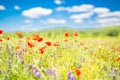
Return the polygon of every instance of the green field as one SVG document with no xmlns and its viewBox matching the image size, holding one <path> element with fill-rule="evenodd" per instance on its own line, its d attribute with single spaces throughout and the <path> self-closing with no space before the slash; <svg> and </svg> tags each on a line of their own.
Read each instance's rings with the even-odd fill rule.
<svg viewBox="0 0 120 80">
<path fill-rule="evenodd" d="M 101 29 L 87 30 L 80 30 L 78 31 L 70 29 L 56 29 L 43 31 L 35 32 L 21 32 L 20 34 L 17 32 L 4 32 L 4 33 L 0 35 L 0 80 L 119 80 L 120 78 L 120 26 L 115 26 L 117 27 L 109 27 Z M 74 36 L 74 32 L 78 32 L 78 36 Z M 66 36 L 65 37 L 65 33 L 67 33 L 70 35 Z"/>
</svg>

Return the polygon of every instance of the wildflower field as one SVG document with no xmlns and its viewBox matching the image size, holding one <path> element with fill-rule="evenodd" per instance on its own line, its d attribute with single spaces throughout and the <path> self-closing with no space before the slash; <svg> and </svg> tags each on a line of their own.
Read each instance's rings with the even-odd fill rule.
<svg viewBox="0 0 120 80">
<path fill-rule="evenodd" d="M 98 31 L 98 33 L 95 31 L 90 31 L 92 32 L 86 31 L 82 31 L 84 32 L 72 30 L 55 30 L 35 32 L 5 32 L 2 30 L 0 30 L 0 80 L 120 80 L 120 35 L 119 31 L 117 36 L 110 36 L 104 35 L 104 31 Z M 117 34 L 113 32 L 113 35 Z"/>
</svg>

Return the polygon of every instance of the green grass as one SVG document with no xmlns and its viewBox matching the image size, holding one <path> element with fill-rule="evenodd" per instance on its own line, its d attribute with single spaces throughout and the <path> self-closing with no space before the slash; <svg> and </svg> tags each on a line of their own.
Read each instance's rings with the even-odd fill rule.
<svg viewBox="0 0 120 80">
<path fill-rule="evenodd" d="M 71 72 L 75 80 L 119 80 L 120 78 L 120 32 L 120 28 L 118 25 L 117 27 L 113 27 L 100 29 L 91 30 L 77 31 L 79 34 L 79 36 L 75 36 L 74 37 L 73 32 L 77 30 L 67 29 L 56 29 L 43 31 L 35 32 L 24 32 L 22 33 L 22 37 L 20 37 L 15 33 L 17 32 L 9 33 L 5 33 L 1 35 L 0 34 L 0 39 L 2 39 L 2 42 L 0 42 L 0 80 L 56 80 L 69 80 L 68 77 L 68 72 Z M 43 39 L 42 43 L 37 41 L 32 39 L 36 33 L 37 34 Z M 35 74 L 34 76 L 33 67 L 36 67 L 38 71 L 37 72 L 41 75 L 39 79 Z M 34 43 L 34 47 L 30 49 L 26 42 L 32 42 Z M 43 54 L 39 53 L 39 49 L 44 46 L 46 46 L 46 47 Z M 118 34 L 116 35 L 108 35 L 109 32 L 116 32 L 117 30 Z M 44 42 L 49 41 L 53 44 L 51 46 L 47 46 Z M 63 33 L 67 32 L 71 35 L 69 37 L 65 37 Z M 58 41 L 59 45 L 54 47 L 53 43 Z M 77 68 L 78 69 L 80 73 L 78 78 L 76 72 Z M 45 72 L 49 70 L 51 70 L 51 75 Z M 10 37 L 10 40 L 6 40 L 6 36 Z M 25 40 L 28 36 L 30 39 L 29 41 Z M 24 60 L 24 62 L 22 65 L 22 60 Z M 65 40 L 69 40 L 66 43 Z M 16 47 L 19 46 L 18 50 Z"/>
</svg>

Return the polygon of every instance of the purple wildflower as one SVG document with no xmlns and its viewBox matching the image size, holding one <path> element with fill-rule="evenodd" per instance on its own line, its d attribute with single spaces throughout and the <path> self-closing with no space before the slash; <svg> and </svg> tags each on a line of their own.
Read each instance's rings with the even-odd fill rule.
<svg viewBox="0 0 120 80">
<path fill-rule="evenodd" d="M 34 76 L 38 77 L 39 79 L 41 75 L 40 73 L 39 73 L 36 67 L 33 67 L 33 72 Z"/>
<path fill-rule="evenodd" d="M 22 66 L 24 63 L 24 59 L 22 57 Z"/>
<path fill-rule="evenodd" d="M 47 70 L 46 72 L 47 76 L 49 74 L 51 74 L 51 70 Z"/>
<path fill-rule="evenodd" d="M 41 76 L 39 72 L 37 72 L 33 75 L 35 76 L 39 78 L 41 77 L 39 76 Z"/>
<path fill-rule="evenodd" d="M 72 74 L 70 70 L 68 73 L 68 80 L 70 80 L 71 74 Z"/>
<path fill-rule="evenodd" d="M 24 54 L 23 50 L 20 50 L 20 54 Z"/>
<path fill-rule="evenodd" d="M 54 77 L 54 80 L 56 80 L 56 72 L 57 71 L 53 70 L 51 71 Z"/>
<path fill-rule="evenodd" d="M 71 74 L 71 76 L 70 80 L 75 80 L 73 74 Z"/>
<path fill-rule="evenodd" d="M 33 72 L 34 74 L 38 72 L 37 68 L 35 67 L 33 67 Z"/>
<path fill-rule="evenodd" d="M 73 75 L 71 71 L 69 71 L 68 74 L 68 80 L 75 80 Z"/>
<path fill-rule="evenodd" d="M 54 75 L 55 74 L 55 70 L 54 70 L 50 69 L 52 70 L 48 70 L 47 69 L 46 74 Z"/>
<path fill-rule="evenodd" d="M 49 70 L 47 70 L 46 73 L 47 75 L 54 76 L 54 80 L 56 80 L 56 71 L 53 69 Z"/>
<path fill-rule="evenodd" d="M 117 74 L 117 69 L 115 67 L 114 72 L 114 74 Z"/>
</svg>

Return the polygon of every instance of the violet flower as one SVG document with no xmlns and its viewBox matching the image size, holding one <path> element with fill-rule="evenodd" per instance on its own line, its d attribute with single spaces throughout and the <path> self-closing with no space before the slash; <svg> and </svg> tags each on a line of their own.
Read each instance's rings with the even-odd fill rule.
<svg viewBox="0 0 120 80">
<path fill-rule="evenodd" d="M 34 76 L 40 78 L 41 75 L 38 71 L 36 67 L 33 67 L 33 72 Z"/>
<path fill-rule="evenodd" d="M 51 69 L 52 70 L 48 70 L 47 69 L 46 74 L 54 75 L 56 71 Z"/>
<path fill-rule="evenodd" d="M 47 76 L 49 74 L 51 74 L 51 70 L 47 70 L 46 72 Z"/>
<path fill-rule="evenodd" d="M 20 50 L 20 54 L 24 54 L 23 50 Z"/>
<path fill-rule="evenodd" d="M 114 72 L 114 74 L 117 74 L 117 69 L 115 67 Z"/>
<path fill-rule="evenodd" d="M 70 80 L 75 80 L 74 77 L 74 75 L 72 73 L 71 76 Z"/>
<path fill-rule="evenodd" d="M 68 80 L 75 80 L 74 77 L 74 76 L 70 70 L 68 73 Z"/>
<path fill-rule="evenodd" d="M 47 75 L 54 76 L 54 80 L 56 80 L 56 71 L 53 69 L 49 70 L 47 70 L 46 73 Z"/>
<path fill-rule="evenodd" d="M 70 80 L 72 72 L 71 74 L 70 70 L 68 73 L 68 80 Z"/>
<path fill-rule="evenodd" d="M 33 75 L 35 76 L 39 78 L 41 77 L 39 76 L 41 76 L 39 72 L 37 72 Z"/>
<path fill-rule="evenodd" d="M 24 63 L 24 59 L 22 57 L 22 66 Z"/>
<path fill-rule="evenodd" d="M 38 72 L 37 68 L 35 67 L 33 67 L 33 72 L 34 74 Z"/>
</svg>

